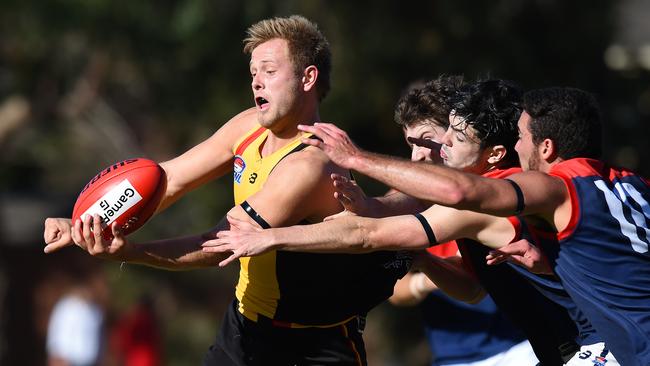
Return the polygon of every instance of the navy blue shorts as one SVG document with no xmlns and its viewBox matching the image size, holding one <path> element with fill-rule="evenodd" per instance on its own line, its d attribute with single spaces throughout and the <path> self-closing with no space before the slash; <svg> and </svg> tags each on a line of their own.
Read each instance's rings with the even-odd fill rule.
<svg viewBox="0 0 650 366">
<path fill-rule="evenodd" d="M 258 365 L 299 366 L 315 365 L 362 366 L 367 366 L 365 349 L 362 334 L 365 321 L 364 317 L 356 317 L 344 324 L 328 328 L 290 328 L 274 325 L 269 319 L 261 317 L 258 322 L 254 322 L 243 316 L 237 309 L 238 304 L 235 300 L 224 316 L 220 332 L 217 336 L 215 342 L 209 349 L 203 361 L 203 366 L 254 366 Z"/>
</svg>

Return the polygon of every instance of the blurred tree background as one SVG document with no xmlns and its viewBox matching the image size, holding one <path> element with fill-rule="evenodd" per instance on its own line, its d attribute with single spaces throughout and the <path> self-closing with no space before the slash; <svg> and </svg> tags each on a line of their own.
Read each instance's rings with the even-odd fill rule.
<svg viewBox="0 0 650 366">
<path fill-rule="evenodd" d="M 334 57 L 333 89 L 322 105 L 321 118 L 338 123 L 364 148 L 389 154 L 409 156 L 400 131 L 392 122 L 393 108 L 402 90 L 412 81 L 433 78 L 440 74 L 464 74 L 468 80 L 486 76 L 515 80 L 527 89 L 554 85 L 575 86 L 595 93 L 603 108 L 605 160 L 650 174 L 649 120 L 650 116 L 650 4 L 642 0 L 603 1 L 519 0 L 475 1 L 300 1 L 168 0 L 158 1 L 60 0 L 3 0 L 0 6 L 0 324 L 0 365 L 39 365 L 45 362 L 44 340 L 47 317 L 59 290 L 52 283 L 53 274 L 64 269 L 69 261 L 76 261 L 78 249 L 70 248 L 46 257 L 42 252 L 42 222 L 46 216 L 69 216 L 79 189 L 103 166 L 125 158 L 143 156 L 162 161 L 174 157 L 210 135 L 234 114 L 252 105 L 247 57 L 241 50 L 246 27 L 266 17 L 301 14 L 317 22 L 331 42 Z M 112 293 L 110 311 L 119 312 L 145 293 L 152 297 L 162 329 L 165 365 L 197 365 L 216 332 L 226 304 L 231 300 L 237 268 L 175 273 L 95 261 L 106 269 Z M 230 178 L 203 187 L 151 221 L 133 237 L 135 241 L 193 233 L 213 226 L 232 205 Z M 415 312 L 385 306 L 374 311 L 366 335 L 372 365 L 426 365 L 427 354 L 417 329 Z M 372 194 L 381 194 L 385 188 L 362 177 L 360 182 Z"/>
</svg>

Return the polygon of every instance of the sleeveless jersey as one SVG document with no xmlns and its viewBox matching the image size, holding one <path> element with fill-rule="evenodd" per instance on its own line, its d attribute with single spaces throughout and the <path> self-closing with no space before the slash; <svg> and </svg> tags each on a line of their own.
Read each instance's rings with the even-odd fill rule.
<svg viewBox="0 0 650 366">
<path fill-rule="evenodd" d="M 236 296 L 239 302 L 239 311 L 250 320 L 257 321 L 260 315 L 272 320 L 275 325 L 290 327 L 318 326 L 327 327 L 343 323 L 356 316 L 365 314 L 372 308 L 392 295 L 394 283 L 405 274 L 410 264 L 410 256 L 397 252 L 379 252 L 367 254 L 331 254 L 273 251 L 259 256 L 241 258 L 239 279 L 236 289 Z M 305 147 L 298 138 L 272 154 L 262 157 L 259 150 L 270 132 L 266 128 L 257 126 L 246 134 L 235 146 L 234 153 L 234 192 L 235 204 L 240 204 L 250 196 L 261 190 L 276 165 L 286 156 Z"/>
<path fill-rule="evenodd" d="M 578 343 L 581 345 L 589 345 L 601 342 L 603 341 L 584 314 L 576 305 L 565 290 L 559 278 L 553 275 L 545 275 L 533 273 L 518 265 L 509 262 L 505 264 L 510 266 L 523 277 L 527 279 L 536 289 L 546 297 L 565 308 L 578 329 L 579 338 Z M 523 218 L 519 217 L 509 217 L 509 219 L 515 229 L 516 233 L 513 242 L 522 239 L 526 239 L 545 253 L 555 249 L 558 245 L 556 233 L 543 229 L 538 228 L 525 222 Z"/>
<path fill-rule="evenodd" d="M 650 255 L 648 251 L 650 232 L 648 223 L 650 218 L 650 191 L 647 180 L 628 170 L 612 168 L 599 161 L 590 159 L 571 159 L 554 165 L 548 174 L 562 178 L 570 194 L 572 213 L 568 227 L 558 234 L 559 244 L 556 255 L 555 270 L 568 293 L 588 318 L 622 365 L 641 366 L 650 365 Z"/>
<path fill-rule="evenodd" d="M 466 239 L 456 240 L 464 262 L 471 271 L 475 273 L 478 280 L 499 308 L 525 335 L 530 342 L 537 357 L 542 364 L 549 365 L 564 365 L 562 349 L 567 345 L 575 345 L 575 340 L 578 334 L 575 324 L 564 307 L 560 306 L 543 295 L 525 278 L 519 275 L 515 269 L 507 265 L 487 266 L 485 258 L 490 249 L 478 242 Z M 504 170 L 495 170 L 483 175 L 492 178 L 504 178 L 521 171 L 520 167 Z"/>
</svg>

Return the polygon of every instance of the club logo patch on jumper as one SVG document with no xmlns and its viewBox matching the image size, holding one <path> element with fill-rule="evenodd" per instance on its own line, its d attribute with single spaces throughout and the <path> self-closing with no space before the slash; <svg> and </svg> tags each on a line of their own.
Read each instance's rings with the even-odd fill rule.
<svg viewBox="0 0 650 366">
<path fill-rule="evenodd" d="M 607 364 L 607 359 L 604 357 L 597 356 L 592 362 L 593 362 L 594 366 L 605 366 L 606 362 Z"/>
<path fill-rule="evenodd" d="M 234 173 L 234 182 L 238 184 L 240 184 L 242 175 L 246 168 L 246 164 L 244 160 L 240 155 L 236 155 L 234 159 L 234 165 L 233 169 Z"/>
</svg>

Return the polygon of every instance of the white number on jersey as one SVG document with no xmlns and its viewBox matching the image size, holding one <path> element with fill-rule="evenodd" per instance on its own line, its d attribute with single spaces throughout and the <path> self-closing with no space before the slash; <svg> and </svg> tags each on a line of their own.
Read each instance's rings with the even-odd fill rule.
<svg viewBox="0 0 650 366">
<path fill-rule="evenodd" d="M 615 192 L 611 191 L 603 180 L 595 180 L 596 187 L 603 192 L 611 214 L 620 224 L 622 234 L 628 238 L 631 242 L 632 248 L 639 253 L 647 253 L 649 245 L 648 241 L 650 238 L 650 231 L 645 223 L 645 218 L 650 219 L 650 207 L 648 203 L 639 192 L 632 184 L 626 183 L 616 182 L 614 186 Z M 628 221 L 623 212 L 623 204 L 629 208 L 634 224 Z M 631 205 L 630 201 L 636 202 L 641 208 L 643 212 L 640 212 Z M 645 232 L 645 240 L 641 239 L 638 234 L 639 229 Z"/>
</svg>

